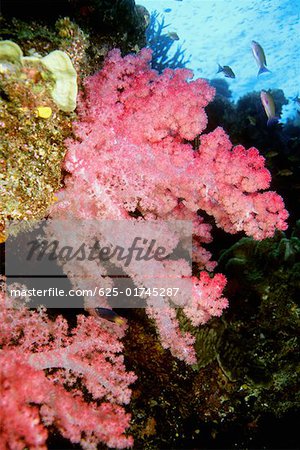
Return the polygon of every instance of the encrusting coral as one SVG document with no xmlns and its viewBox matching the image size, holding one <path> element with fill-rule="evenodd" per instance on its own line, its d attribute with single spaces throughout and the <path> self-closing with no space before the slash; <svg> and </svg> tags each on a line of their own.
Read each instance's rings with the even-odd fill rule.
<svg viewBox="0 0 300 450">
<path fill-rule="evenodd" d="M 50 205 L 55 199 L 54 193 L 60 188 L 61 178 L 61 165 L 65 152 L 64 141 L 71 131 L 71 115 L 62 114 L 61 110 L 72 112 L 76 106 L 77 89 L 76 74 L 68 55 L 60 51 L 56 51 L 43 58 L 39 57 L 24 57 L 20 47 L 10 41 L 0 41 L 0 76 L 1 90 L 0 95 L 1 165 L 3 169 L 1 173 L 1 196 L 0 229 L 3 241 L 5 220 L 32 220 L 44 218 Z"/>
</svg>

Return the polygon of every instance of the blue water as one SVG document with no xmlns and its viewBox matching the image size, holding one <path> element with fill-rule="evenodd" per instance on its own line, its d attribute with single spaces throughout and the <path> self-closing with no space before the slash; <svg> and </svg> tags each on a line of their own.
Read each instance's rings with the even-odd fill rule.
<svg viewBox="0 0 300 450">
<path fill-rule="evenodd" d="M 290 101 L 288 105 L 284 107 L 283 118 L 296 116 L 296 105 L 291 99 L 300 94 L 300 0 L 181 0 L 139 0 L 150 12 L 155 10 L 165 16 L 166 23 L 170 24 L 166 31 L 175 31 L 181 39 L 179 41 L 187 51 L 187 55 L 191 55 L 189 66 L 194 72 L 195 76 L 211 79 L 223 74 L 216 75 L 218 64 L 231 66 L 236 76 L 235 80 L 226 78 L 229 83 L 234 101 L 249 92 L 273 88 L 281 88 Z M 267 61 L 267 66 L 271 72 L 263 74 L 257 77 L 258 68 L 252 54 L 251 45 L 252 40 L 257 41 L 264 49 Z M 172 46 L 175 50 L 177 42 Z"/>
</svg>

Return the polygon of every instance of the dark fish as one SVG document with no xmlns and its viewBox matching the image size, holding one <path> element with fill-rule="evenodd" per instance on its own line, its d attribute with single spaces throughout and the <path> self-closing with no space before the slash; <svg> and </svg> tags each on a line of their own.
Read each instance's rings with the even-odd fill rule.
<svg viewBox="0 0 300 450">
<path fill-rule="evenodd" d="M 228 66 L 221 66 L 219 63 L 218 65 L 219 67 L 217 73 L 223 72 L 225 76 L 226 77 L 231 78 L 235 78 L 235 75 L 232 69 Z"/>
<path fill-rule="evenodd" d="M 164 12 L 168 13 L 172 11 L 172 9 L 171 8 L 167 8 L 163 10 L 165 11 Z"/>
<path fill-rule="evenodd" d="M 263 49 L 260 44 L 255 41 L 252 41 L 252 52 L 255 59 L 259 68 L 259 70 L 257 76 L 265 72 L 270 72 L 270 70 L 265 66 L 267 66 L 265 54 Z"/>
<path fill-rule="evenodd" d="M 120 316 L 114 311 L 108 308 L 106 308 L 96 307 L 95 310 L 98 316 L 108 321 L 116 323 L 120 325 L 124 324 L 124 319 Z"/>
<path fill-rule="evenodd" d="M 174 41 L 176 41 L 180 39 L 177 33 L 175 32 L 168 32 L 167 34 L 169 38 L 173 40 Z"/>
<path fill-rule="evenodd" d="M 140 16 L 144 18 L 144 22 L 146 27 L 150 24 L 150 14 L 146 8 L 144 6 L 140 5 L 136 5 L 136 8 L 139 15 Z"/>
</svg>

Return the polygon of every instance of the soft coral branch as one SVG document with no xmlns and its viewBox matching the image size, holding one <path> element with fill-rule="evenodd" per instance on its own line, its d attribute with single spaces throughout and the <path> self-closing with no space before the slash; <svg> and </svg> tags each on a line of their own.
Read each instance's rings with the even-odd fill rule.
<svg viewBox="0 0 300 450">
<path fill-rule="evenodd" d="M 133 372 L 126 372 L 121 352 L 123 347 L 120 341 L 125 329 L 114 324 L 103 325 L 93 317 L 78 316 L 77 326 L 70 330 L 66 321 L 61 315 L 54 321 L 50 320 L 44 311 L 31 311 L 26 308 L 12 309 L 1 292 L 0 315 L 1 326 L 0 333 L 0 373 L 1 395 L 0 401 L 1 441 L 2 448 L 21 449 L 27 447 L 31 449 L 46 449 L 46 440 L 48 435 L 47 426 L 54 425 L 64 437 L 86 449 L 96 449 L 98 443 L 102 442 L 113 448 L 124 448 L 132 445 L 132 438 L 124 436 L 124 432 L 129 425 L 130 417 L 121 405 L 129 402 L 130 392 L 128 385 L 135 381 Z M 82 394 L 85 389 L 87 394 Z"/>
</svg>

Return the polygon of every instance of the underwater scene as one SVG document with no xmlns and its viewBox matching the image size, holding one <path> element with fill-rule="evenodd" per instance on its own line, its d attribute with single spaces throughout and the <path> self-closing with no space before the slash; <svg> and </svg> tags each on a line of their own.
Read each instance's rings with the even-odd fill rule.
<svg viewBox="0 0 300 450">
<path fill-rule="evenodd" d="M 0 258 L 0 450 L 86 450 L 117 449 L 150 450 L 300 449 L 299 425 L 300 387 L 300 75 L 300 0 L 0 0 Z"/>
</svg>

